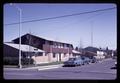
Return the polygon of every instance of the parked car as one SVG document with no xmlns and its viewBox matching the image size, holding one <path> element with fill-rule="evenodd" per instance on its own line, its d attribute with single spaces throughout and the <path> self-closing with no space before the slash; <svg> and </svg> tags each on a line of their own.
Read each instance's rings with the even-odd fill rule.
<svg viewBox="0 0 120 83">
<path fill-rule="evenodd" d="M 89 64 L 91 62 L 90 58 L 84 56 L 83 58 L 82 56 L 82 60 L 84 61 L 84 64 Z"/>
<path fill-rule="evenodd" d="M 91 59 L 91 63 L 96 63 L 97 61 L 98 60 L 94 57 L 91 57 L 93 58 L 89 58 Z"/>
<path fill-rule="evenodd" d="M 83 65 L 84 63 L 84 61 L 80 58 L 82 57 L 77 57 L 79 58 L 69 58 L 69 60 L 64 62 L 64 66 L 74 66 Z"/>
</svg>

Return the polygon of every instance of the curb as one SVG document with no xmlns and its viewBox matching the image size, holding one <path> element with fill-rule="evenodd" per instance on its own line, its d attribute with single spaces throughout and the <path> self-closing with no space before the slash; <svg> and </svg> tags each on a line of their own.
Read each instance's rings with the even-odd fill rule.
<svg viewBox="0 0 120 83">
<path fill-rule="evenodd" d="M 107 58 L 109 59 L 104 59 L 98 62 L 102 63 L 102 62 L 111 60 L 111 58 Z"/>
<path fill-rule="evenodd" d="M 40 68 L 39 67 L 38 71 L 43 70 L 51 69 L 58 68 L 62 67 L 62 65 L 54 65 L 52 66 Z"/>
<path fill-rule="evenodd" d="M 41 68 L 41 70 L 54 68 L 60 67 L 64 64 L 58 64 L 60 65 L 55 65 L 43 66 L 34 67 L 28 68 L 24 68 L 24 70 L 32 69 L 36 69 L 40 70 Z"/>
</svg>

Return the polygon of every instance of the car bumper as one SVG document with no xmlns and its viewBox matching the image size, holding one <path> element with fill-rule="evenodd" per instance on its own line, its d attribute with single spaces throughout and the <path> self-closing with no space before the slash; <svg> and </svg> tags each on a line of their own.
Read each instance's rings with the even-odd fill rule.
<svg viewBox="0 0 120 83">
<path fill-rule="evenodd" d="M 74 66 L 76 64 L 72 63 L 64 63 L 64 65 L 69 66 Z"/>
</svg>

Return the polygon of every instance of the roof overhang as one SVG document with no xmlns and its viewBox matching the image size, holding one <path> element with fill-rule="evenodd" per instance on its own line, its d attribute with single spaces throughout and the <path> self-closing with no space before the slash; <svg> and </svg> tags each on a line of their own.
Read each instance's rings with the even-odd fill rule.
<svg viewBox="0 0 120 83">
<path fill-rule="evenodd" d="M 77 54 L 81 54 L 81 52 L 74 50 L 72 50 L 72 53 Z"/>
<path fill-rule="evenodd" d="M 46 51 L 30 46 L 30 45 L 21 44 L 21 51 L 26 52 L 42 52 L 42 53 Z M 5 44 L 18 50 L 19 50 L 19 44 L 9 43 L 3 43 Z"/>
</svg>

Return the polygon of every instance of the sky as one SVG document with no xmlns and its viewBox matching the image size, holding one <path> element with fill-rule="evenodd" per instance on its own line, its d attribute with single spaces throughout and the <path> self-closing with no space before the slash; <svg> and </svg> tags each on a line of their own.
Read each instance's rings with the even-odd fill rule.
<svg viewBox="0 0 120 83">
<path fill-rule="evenodd" d="M 22 23 L 21 31 L 21 35 L 31 32 L 31 34 L 41 37 L 58 41 L 67 42 L 73 44 L 74 47 L 79 46 L 80 48 L 80 46 L 84 48 L 91 45 L 91 30 L 93 33 L 93 45 L 91 46 L 98 47 L 104 48 L 109 47 L 107 48 L 111 49 L 115 50 L 117 46 L 117 9 L 115 8 L 116 9 L 106 11 L 96 12 L 87 14 L 83 14 L 75 16 L 68 17 L 55 19 L 46 20 L 33 22 L 26 23 Z M 6 24 L 12 23 L 19 22 L 19 12 L 16 7 L 19 7 L 22 11 L 22 18 L 21 16 L 22 21 L 26 21 L 38 19 L 53 17 L 59 16 L 85 12 L 97 10 L 101 9 L 112 8 L 117 6 L 114 4 L 107 4 L 103 3 L 99 4 L 84 4 L 81 3 L 77 4 L 46 4 L 40 3 L 42 4 L 32 3 L 13 3 L 13 5 L 7 4 L 4 5 L 4 13 L 3 11 L 4 19 L 3 18 L 4 26 L 3 31 L 4 29 L 3 38 L 4 42 L 8 42 L 18 37 L 19 37 L 19 24 L 9 25 L 5 25 Z"/>
</svg>

